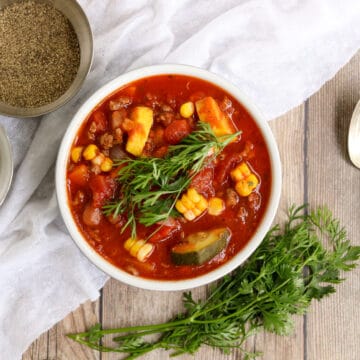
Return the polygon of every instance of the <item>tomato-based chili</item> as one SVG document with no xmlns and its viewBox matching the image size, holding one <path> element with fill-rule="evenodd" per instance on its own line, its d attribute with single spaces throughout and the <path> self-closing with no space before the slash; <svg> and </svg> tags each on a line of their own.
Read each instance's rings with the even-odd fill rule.
<svg viewBox="0 0 360 360">
<path fill-rule="evenodd" d="M 67 177 L 69 203 L 75 222 L 90 245 L 102 256 L 116 266 L 132 274 L 147 278 L 166 280 L 178 280 L 195 277 L 213 270 L 226 262 L 239 252 L 253 235 L 260 222 L 268 202 L 271 184 L 271 171 L 269 155 L 264 139 L 254 120 L 242 105 L 223 89 L 197 78 L 179 75 L 159 75 L 138 80 L 119 89 L 99 104 L 88 116 L 74 141 L 69 158 Z M 161 173 L 160 178 L 146 187 L 146 173 L 150 163 L 154 170 L 154 174 Z M 168 184 L 165 172 L 170 168 L 171 158 L 179 162 Z M 145 191 L 151 194 L 160 194 L 153 206 L 146 207 Z M 196 160 L 196 151 L 205 153 L 201 166 L 197 168 L 189 160 Z M 144 182 L 144 189 L 134 192 L 139 183 Z M 216 142 L 223 143 L 223 147 L 217 152 Z M 135 206 L 125 202 L 130 199 L 136 200 Z M 163 217 L 160 221 L 156 221 L 158 215 Z M 214 140 L 214 146 L 206 147 Z"/>
</svg>

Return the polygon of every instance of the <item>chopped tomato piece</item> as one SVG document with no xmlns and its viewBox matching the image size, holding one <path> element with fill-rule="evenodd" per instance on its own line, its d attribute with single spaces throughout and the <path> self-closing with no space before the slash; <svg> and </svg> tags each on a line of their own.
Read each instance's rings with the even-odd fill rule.
<svg viewBox="0 0 360 360">
<path fill-rule="evenodd" d="M 250 142 L 246 141 L 244 148 L 240 153 L 236 152 L 227 154 L 223 161 L 216 167 L 215 176 L 215 180 L 218 185 L 222 186 L 227 180 L 229 176 L 231 170 L 245 159 L 252 159 L 255 155 L 254 149 L 254 145 Z"/>
<path fill-rule="evenodd" d="M 168 146 L 164 145 L 165 146 L 162 146 L 158 148 L 154 151 L 153 156 L 156 157 L 160 158 L 165 157 L 168 152 Z"/>
<path fill-rule="evenodd" d="M 104 112 L 100 111 L 96 111 L 93 115 L 93 122 L 95 123 L 96 127 L 96 132 L 103 132 L 106 130 L 107 126 L 107 120 L 105 115 Z"/>
<path fill-rule="evenodd" d="M 202 91 L 198 91 L 194 93 L 190 96 L 190 101 L 195 102 L 202 99 L 206 96 L 204 92 Z"/>
<path fill-rule="evenodd" d="M 68 174 L 68 179 L 70 180 L 71 184 L 75 184 L 79 186 L 84 186 L 88 183 L 89 177 L 89 171 L 86 165 L 85 164 L 81 164 L 74 167 L 72 171 Z"/>
<path fill-rule="evenodd" d="M 117 227 L 121 227 L 125 224 L 126 220 L 121 214 L 115 216 L 112 214 L 106 217 L 109 222 Z"/>
<path fill-rule="evenodd" d="M 245 144 L 244 150 L 241 153 L 244 159 L 250 159 L 254 158 L 255 154 L 253 142 L 252 144 L 250 141 L 246 141 Z"/>
<path fill-rule="evenodd" d="M 114 180 L 118 177 L 120 169 L 126 165 L 124 164 L 121 165 L 116 167 L 115 167 L 111 170 L 110 174 L 111 178 L 115 179 Z"/>
<path fill-rule="evenodd" d="M 208 197 L 213 196 L 215 195 L 215 191 L 213 185 L 214 171 L 212 167 L 207 167 L 203 169 L 196 175 L 195 175 L 191 182 L 191 187 L 195 188 L 196 191 Z"/>
<path fill-rule="evenodd" d="M 95 175 L 90 178 L 89 185 L 93 195 L 93 207 L 102 207 L 109 198 L 113 197 L 116 185 L 115 180 L 111 176 L 107 175 Z"/>
<path fill-rule="evenodd" d="M 230 171 L 238 164 L 243 160 L 243 157 L 241 153 L 229 153 L 217 167 L 215 173 L 215 181 L 216 181 L 218 185 L 222 186 L 227 180 L 230 174 Z"/>
<path fill-rule="evenodd" d="M 175 120 L 168 125 L 165 129 L 164 134 L 165 141 L 169 143 L 170 144 L 176 144 L 180 142 L 183 138 L 190 134 L 191 130 L 191 129 L 190 125 L 187 120 L 183 119 L 178 119 L 180 120 Z"/>
<path fill-rule="evenodd" d="M 178 220 L 172 219 L 174 218 L 169 218 L 166 224 L 160 226 L 159 230 L 152 236 L 150 237 L 149 241 L 153 243 L 156 243 L 161 242 L 167 240 L 172 237 L 177 232 L 181 230 L 181 226 Z"/>
<path fill-rule="evenodd" d="M 159 145 L 163 144 L 164 140 L 164 131 L 163 127 L 159 126 L 154 129 L 154 134 L 153 139 L 156 146 Z"/>
</svg>

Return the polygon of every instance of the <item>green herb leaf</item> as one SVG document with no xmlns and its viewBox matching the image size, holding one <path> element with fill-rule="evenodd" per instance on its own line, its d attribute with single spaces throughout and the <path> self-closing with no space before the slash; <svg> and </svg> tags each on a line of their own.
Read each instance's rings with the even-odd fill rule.
<svg viewBox="0 0 360 360">
<path fill-rule="evenodd" d="M 105 205 L 103 209 L 106 215 L 112 214 L 116 215 L 124 213 L 129 218 L 122 231 L 131 225 L 132 236 L 136 238 L 136 221 L 146 226 L 150 226 L 166 219 L 172 214 L 176 213 L 174 206 L 181 193 L 189 186 L 191 180 L 207 163 L 211 161 L 232 141 L 242 133 L 240 132 L 220 137 L 216 137 L 208 123 L 198 122 L 197 127 L 193 132 L 183 139 L 181 143 L 169 147 L 168 155 L 164 158 L 131 158 L 123 159 L 115 163 L 115 166 L 122 166 L 119 171 L 117 179 L 120 185 L 121 199 Z"/>
<path fill-rule="evenodd" d="M 233 348 L 241 349 L 246 359 L 254 358 L 260 354 L 246 352 L 243 346 L 246 339 L 261 328 L 282 335 L 291 333 L 293 326 L 292 314 L 305 314 L 313 299 L 319 300 L 335 291 L 334 285 L 342 281 L 340 272 L 353 270 L 360 255 L 360 246 L 351 246 L 345 231 L 327 208 L 320 208 L 308 214 L 303 215 L 304 206 L 296 208 L 292 207 L 289 212 L 289 219 L 281 232 L 279 225 L 270 230 L 259 247 L 244 265 L 211 287 L 210 295 L 204 300 L 195 301 L 189 293 L 185 293 L 183 298 L 185 313 L 180 314 L 171 321 L 163 324 L 119 328 L 101 330 L 99 325 L 92 328 L 87 332 L 67 335 L 72 339 L 100 351 L 113 351 L 127 354 L 127 359 L 135 359 L 154 349 L 161 348 L 172 351 L 172 356 L 187 353 L 193 354 L 204 344 L 217 348 L 227 353 Z M 117 346 L 110 348 L 100 345 L 99 339 L 108 334 L 118 334 L 113 340 L 117 342 Z M 156 341 L 147 341 L 146 336 L 150 334 L 160 334 Z"/>
</svg>

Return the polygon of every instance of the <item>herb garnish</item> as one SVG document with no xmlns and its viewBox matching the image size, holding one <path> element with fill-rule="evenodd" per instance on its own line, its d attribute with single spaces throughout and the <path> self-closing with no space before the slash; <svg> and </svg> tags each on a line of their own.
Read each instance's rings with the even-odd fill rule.
<svg viewBox="0 0 360 360">
<path fill-rule="evenodd" d="M 121 166 L 117 179 L 120 184 L 120 199 L 104 206 L 105 215 L 126 213 L 128 220 L 121 230 L 124 231 L 130 224 L 132 231 L 132 237 L 136 237 L 136 221 L 147 226 L 166 220 L 174 211 L 176 201 L 195 175 L 204 167 L 206 163 L 211 161 L 232 141 L 242 133 L 240 132 L 220 137 L 216 137 L 209 124 L 204 122 L 198 122 L 196 129 L 178 144 L 169 147 L 168 154 L 163 158 L 127 158 L 115 162 L 114 166 Z"/>
<path fill-rule="evenodd" d="M 137 358 L 155 349 L 160 348 L 173 351 L 172 356 L 187 353 L 193 354 L 204 344 L 217 348 L 229 354 L 231 348 L 240 348 L 247 358 L 255 357 L 259 354 L 248 353 L 243 346 L 246 339 L 261 328 L 280 335 L 289 334 L 293 328 L 292 314 L 305 314 L 313 299 L 319 300 L 325 296 L 335 292 L 334 285 L 344 280 L 340 275 L 340 271 L 349 271 L 355 267 L 360 255 L 360 246 L 351 246 L 345 231 L 327 208 L 320 208 L 307 215 L 300 214 L 305 207 L 292 207 L 289 212 L 289 218 L 283 230 L 276 226 L 269 231 L 262 243 L 245 264 L 213 286 L 207 300 L 194 301 L 190 293 L 185 293 L 183 300 L 186 312 L 177 316 L 170 322 L 154 325 L 137 326 L 102 330 L 99 323 L 86 332 L 67 335 L 71 339 L 100 351 L 126 353 L 128 360 Z M 100 346 L 100 340 L 107 334 L 119 335 L 112 339 L 118 344 L 114 347 Z M 147 341 L 146 336 L 150 334 L 160 334 L 156 341 Z"/>
</svg>

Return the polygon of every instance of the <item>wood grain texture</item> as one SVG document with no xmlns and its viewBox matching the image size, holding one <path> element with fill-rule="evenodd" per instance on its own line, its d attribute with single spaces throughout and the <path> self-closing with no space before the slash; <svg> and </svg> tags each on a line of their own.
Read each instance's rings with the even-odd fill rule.
<svg viewBox="0 0 360 360">
<path fill-rule="evenodd" d="M 276 221 L 281 221 L 285 216 L 285 211 L 291 203 L 300 204 L 307 200 L 313 206 L 326 203 L 346 227 L 353 242 L 360 245 L 360 172 L 349 163 L 346 147 L 347 130 L 353 108 L 360 97 L 360 52 L 330 81 L 317 93 L 302 105 L 279 118 L 270 122 L 270 126 L 278 143 L 283 166 L 283 183 L 281 203 Z M 295 319 L 295 333 L 289 337 L 279 337 L 264 333 L 259 333 L 245 344 L 249 350 L 264 351 L 261 360 L 359 360 L 360 346 L 358 341 L 360 334 L 360 269 L 346 275 L 347 281 L 338 287 L 338 292 L 322 302 L 313 304 L 309 314 Z M 93 303 L 86 303 L 37 339 L 24 354 L 23 360 L 118 360 L 121 356 L 108 353 L 100 354 L 69 341 L 64 334 L 83 330 L 97 321 L 101 321 L 104 327 L 132 325 L 166 321 L 182 309 L 180 292 L 161 293 L 135 289 L 111 279 L 104 287 L 101 299 Z M 207 347 L 203 347 L 195 356 L 183 356 L 178 359 L 215 360 L 237 360 L 243 357 L 235 350 L 229 357 Z M 163 351 L 158 351 L 141 358 L 148 360 L 162 360 L 169 359 L 169 354 Z M 207 287 L 202 287 L 193 291 L 196 297 L 206 296 Z"/>
<path fill-rule="evenodd" d="M 309 155 L 308 164 L 308 196 L 310 204 L 321 204 L 326 203 L 346 228 L 353 243 L 360 245 L 360 171 L 350 164 L 347 152 L 347 133 L 352 112 L 360 98 L 360 74 L 359 70 L 360 58 L 359 53 L 347 66 L 338 73 L 335 79 L 328 83 L 316 94 L 310 99 L 308 109 L 308 127 L 307 131 Z M 314 304 L 307 318 L 307 359 L 312 360 L 324 359 L 331 360 L 356 360 L 360 358 L 360 347 L 359 343 L 360 333 L 360 310 L 359 306 L 360 292 L 360 268 L 346 275 L 347 281 L 339 287 L 339 292 L 322 302 Z"/>
<path fill-rule="evenodd" d="M 283 181 L 282 194 L 278 212 L 274 222 L 281 223 L 286 219 L 286 210 L 293 204 L 301 205 L 304 201 L 304 162 L 305 158 L 304 149 L 304 129 L 305 125 L 304 116 L 304 105 L 302 105 L 283 116 L 270 122 L 269 124 L 273 132 L 279 148 L 283 171 Z M 297 317 L 295 320 L 294 333 L 291 337 L 282 337 L 267 333 L 262 333 L 255 336 L 255 347 L 257 351 L 263 351 L 263 356 L 259 358 L 265 360 L 298 360 L 303 359 L 304 349 L 303 317 Z"/>
</svg>

